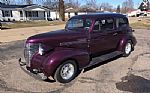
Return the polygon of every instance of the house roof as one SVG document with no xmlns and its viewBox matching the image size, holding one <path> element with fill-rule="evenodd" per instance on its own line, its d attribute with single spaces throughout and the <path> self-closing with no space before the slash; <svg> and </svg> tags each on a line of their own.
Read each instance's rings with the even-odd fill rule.
<svg viewBox="0 0 150 93">
<path fill-rule="evenodd" d="M 0 8 L 7 9 L 5 8 L 10 9 L 23 9 L 29 11 L 27 10 L 38 11 L 36 10 L 41 11 L 49 10 L 49 9 L 39 5 L 34 4 L 28 5 L 8 5 L 1 3 L 0 4 Z"/>
<path fill-rule="evenodd" d="M 1 4 L 0 7 L 3 8 L 26 8 L 24 7 L 32 6 L 34 4 L 30 5 L 7 5 Z"/>
</svg>

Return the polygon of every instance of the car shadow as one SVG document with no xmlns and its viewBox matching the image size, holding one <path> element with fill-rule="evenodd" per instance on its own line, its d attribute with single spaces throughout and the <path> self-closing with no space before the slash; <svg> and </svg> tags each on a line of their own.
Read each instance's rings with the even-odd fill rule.
<svg viewBox="0 0 150 93">
<path fill-rule="evenodd" d="M 51 83 L 57 82 L 56 81 L 48 78 L 43 81 Z"/>
<path fill-rule="evenodd" d="M 126 76 L 121 78 L 122 81 L 117 83 L 116 84 L 116 88 L 122 91 L 126 91 L 134 93 L 150 93 L 150 80 L 148 80 L 140 76 L 137 76 L 132 74 L 128 76 Z"/>
<path fill-rule="evenodd" d="M 100 66 L 108 63 L 118 59 L 122 56 L 120 55 L 119 55 L 115 57 L 105 61 L 101 62 L 98 63 L 98 64 L 85 68 L 83 72 L 84 73 L 88 71 L 92 70 Z"/>
<path fill-rule="evenodd" d="M 1 30 L 3 30 L 12 29 L 7 27 L 2 27 Z"/>
</svg>

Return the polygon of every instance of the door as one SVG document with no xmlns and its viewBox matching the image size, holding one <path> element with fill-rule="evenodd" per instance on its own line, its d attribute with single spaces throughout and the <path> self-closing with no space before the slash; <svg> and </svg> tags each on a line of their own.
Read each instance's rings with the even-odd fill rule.
<svg viewBox="0 0 150 93">
<path fill-rule="evenodd" d="M 118 34 L 119 34 L 117 30 L 115 30 L 115 22 L 113 18 L 106 18 L 104 19 L 100 19 L 96 20 L 91 33 L 90 44 L 90 50 L 92 55 L 99 55 L 107 53 L 115 50 L 115 48 L 116 48 L 119 41 L 119 39 L 120 39 Z"/>
</svg>

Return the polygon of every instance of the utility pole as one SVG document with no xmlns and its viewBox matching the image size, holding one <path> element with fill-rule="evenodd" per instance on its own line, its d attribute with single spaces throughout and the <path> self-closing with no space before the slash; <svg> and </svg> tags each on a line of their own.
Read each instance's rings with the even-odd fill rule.
<svg viewBox="0 0 150 93">
<path fill-rule="evenodd" d="M 63 0 L 59 0 L 59 20 L 64 21 L 65 21 L 65 12 L 64 1 Z"/>
</svg>

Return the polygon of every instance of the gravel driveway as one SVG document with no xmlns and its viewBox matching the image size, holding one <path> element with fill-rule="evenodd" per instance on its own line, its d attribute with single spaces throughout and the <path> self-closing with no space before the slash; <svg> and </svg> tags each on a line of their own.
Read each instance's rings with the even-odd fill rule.
<svg viewBox="0 0 150 93">
<path fill-rule="evenodd" d="M 53 93 L 150 93 L 150 30 L 138 29 L 136 29 L 134 33 L 136 37 L 138 42 L 135 48 L 135 50 L 129 57 L 125 58 L 121 57 L 117 57 L 115 58 L 99 64 L 86 69 L 73 81 L 71 83 L 65 84 L 60 84 L 52 80 L 42 81 L 37 80 L 28 75 L 20 69 L 18 62 L 18 58 L 23 58 L 23 54 L 24 40 L 15 41 L 6 43 L 1 42 L 0 45 L 0 93 Z"/>
</svg>

